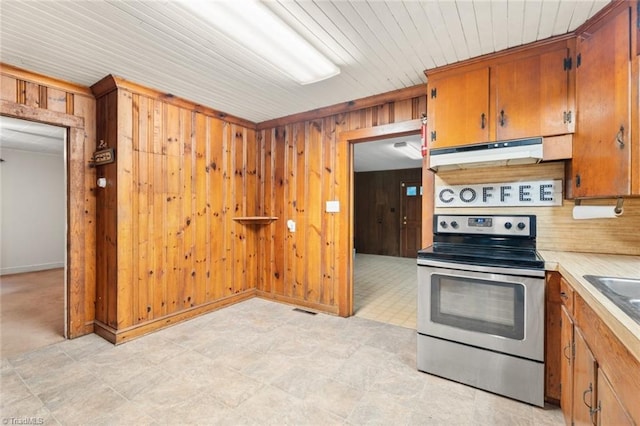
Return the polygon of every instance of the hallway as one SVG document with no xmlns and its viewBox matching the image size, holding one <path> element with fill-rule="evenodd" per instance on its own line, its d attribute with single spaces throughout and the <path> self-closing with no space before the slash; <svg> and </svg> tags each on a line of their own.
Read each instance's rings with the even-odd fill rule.
<svg viewBox="0 0 640 426">
<path fill-rule="evenodd" d="M 354 265 L 354 316 L 413 329 L 416 329 L 417 301 L 417 267 L 415 258 L 409 258 L 373 255 L 356 253 Z"/>
</svg>

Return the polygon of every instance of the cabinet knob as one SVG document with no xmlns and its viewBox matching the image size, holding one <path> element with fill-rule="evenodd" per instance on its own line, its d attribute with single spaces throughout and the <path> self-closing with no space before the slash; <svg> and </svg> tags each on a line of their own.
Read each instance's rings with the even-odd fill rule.
<svg viewBox="0 0 640 426">
<path fill-rule="evenodd" d="M 500 115 L 499 122 L 501 127 L 504 127 L 506 123 L 505 117 L 505 113 L 504 110 L 502 110 L 500 111 Z"/>
<path fill-rule="evenodd" d="M 485 129 L 486 125 L 486 117 L 485 113 L 482 113 L 481 116 L 481 129 Z"/>
</svg>

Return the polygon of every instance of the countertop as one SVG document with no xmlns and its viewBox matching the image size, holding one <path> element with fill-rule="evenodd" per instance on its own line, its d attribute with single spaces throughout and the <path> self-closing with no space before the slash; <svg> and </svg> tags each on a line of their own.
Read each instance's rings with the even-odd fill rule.
<svg viewBox="0 0 640 426">
<path fill-rule="evenodd" d="M 549 271 L 559 271 L 574 289 L 601 318 L 604 322 L 637 359 L 640 360 L 640 324 L 626 314 L 583 277 L 583 275 L 599 275 L 629 278 L 640 278 L 640 256 L 615 255 L 607 254 L 546 251 L 538 251 L 545 261 L 545 269 Z"/>
</svg>

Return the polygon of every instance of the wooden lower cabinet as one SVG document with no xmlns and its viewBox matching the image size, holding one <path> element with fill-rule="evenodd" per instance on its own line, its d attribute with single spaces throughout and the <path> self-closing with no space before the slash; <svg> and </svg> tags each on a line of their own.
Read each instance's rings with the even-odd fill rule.
<svg viewBox="0 0 640 426">
<path fill-rule="evenodd" d="M 596 413 L 598 426 L 605 426 L 610 425 L 614 426 L 633 425 L 634 423 L 631 419 L 616 395 L 609 380 L 601 369 L 598 369 L 597 380 L 597 400 Z"/>
<path fill-rule="evenodd" d="M 560 398 L 561 392 L 560 388 L 561 378 L 561 339 L 560 335 L 561 331 L 561 309 L 560 286 L 561 275 L 557 272 L 549 271 L 546 276 L 546 281 L 545 296 L 546 300 L 545 325 L 545 401 L 555 405 L 560 404 Z"/>
<path fill-rule="evenodd" d="M 574 342 L 574 326 L 572 318 L 568 313 L 566 307 L 561 306 L 561 328 L 560 339 L 561 343 L 560 374 L 561 381 L 560 402 L 565 420 L 565 423 L 570 425 L 572 422 L 573 410 L 573 386 Z"/>
<path fill-rule="evenodd" d="M 602 425 L 636 425 L 638 410 L 637 404 L 640 393 L 640 383 L 637 379 L 640 374 L 640 361 L 634 358 L 612 332 L 578 294 L 571 289 L 566 281 L 562 279 L 561 291 L 566 295 L 568 289 L 571 293 L 571 297 L 562 299 L 562 305 L 560 311 L 560 376 L 561 380 L 560 401 L 566 425 L 578 425 L 597 426 Z"/>
<path fill-rule="evenodd" d="M 596 361 L 579 329 L 575 326 L 574 331 L 574 344 L 575 350 L 573 370 L 573 387 L 572 391 L 573 407 L 573 425 L 593 425 L 594 407 L 596 388 L 596 376 L 597 366 Z"/>
</svg>

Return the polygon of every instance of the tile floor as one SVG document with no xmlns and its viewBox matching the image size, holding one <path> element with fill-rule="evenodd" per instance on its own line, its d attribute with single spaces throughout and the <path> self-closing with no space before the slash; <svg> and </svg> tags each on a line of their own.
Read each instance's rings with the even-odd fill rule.
<svg viewBox="0 0 640 426">
<path fill-rule="evenodd" d="M 354 262 L 354 312 L 356 316 L 410 328 L 415 330 L 417 313 L 417 267 L 415 258 L 394 257 L 357 253 Z"/>
<path fill-rule="evenodd" d="M 562 416 L 558 408 L 540 409 L 419 372 L 415 368 L 416 267 L 414 259 L 356 254 L 354 291 L 355 317 L 344 319 L 322 314 L 314 315 L 294 311 L 293 307 L 259 299 L 244 302 L 116 347 L 94 334 L 70 341 L 62 341 L 59 317 L 62 296 L 53 282 L 61 280 L 62 270 L 38 272 L 38 281 L 48 283 L 49 293 L 43 304 L 26 303 L 34 289 L 27 285 L 37 277 L 24 273 L 19 283 L 2 283 L 2 318 L 35 318 L 39 320 L 23 322 L 27 330 L 19 331 L 3 328 L 0 400 L 0 417 L 14 423 L 31 417 L 49 424 L 345 424 L 562 424 Z"/>
<path fill-rule="evenodd" d="M 4 276 L 0 278 L 0 356 L 5 357 L 19 354 L 63 340 L 64 282 L 64 268 Z M 354 288 L 354 307 L 356 316 L 415 329 L 416 313 L 416 293 L 417 283 L 415 259 L 361 254 L 357 254 L 355 259 Z"/>
<path fill-rule="evenodd" d="M 402 425 L 562 425 L 562 414 L 556 407 L 541 409 L 419 372 L 415 367 L 416 335 L 414 330 L 357 317 L 343 318 L 322 314 L 312 315 L 294 310 L 292 306 L 254 298 L 117 346 L 112 345 L 95 334 L 60 342 L 20 355 L 3 357 L 1 366 L 0 415 L 5 423 L 15 424 L 28 418 L 47 424 L 81 424 L 104 425 L 133 424 L 189 424 Z"/>
</svg>

